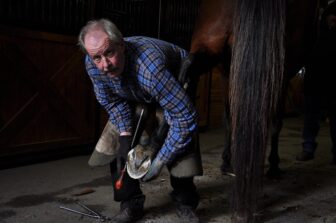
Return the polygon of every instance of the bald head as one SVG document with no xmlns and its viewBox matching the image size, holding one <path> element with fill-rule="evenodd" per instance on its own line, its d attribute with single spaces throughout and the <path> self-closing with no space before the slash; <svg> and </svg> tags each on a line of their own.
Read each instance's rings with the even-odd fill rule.
<svg viewBox="0 0 336 223">
<path fill-rule="evenodd" d="M 97 35 L 101 35 L 99 34 L 105 33 L 111 41 L 117 44 L 122 44 L 123 42 L 123 37 L 121 33 L 114 23 L 106 19 L 102 19 L 98 20 L 92 20 L 90 21 L 82 28 L 78 37 L 78 43 L 81 49 L 86 53 L 85 44 L 86 37 L 90 34 L 91 38 L 93 38 L 92 34 Z"/>
<path fill-rule="evenodd" d="M 99 53 L 99 49 L 103 48 L 107 48 L 110 42 L 109 38 L 107 34 L 107 33 L 100 29 L 92 29 L 94 30 L 90 30 L 84 37 L 84 47 L 88 54 L 92 55 L 95 54 Z"/>
</svg>

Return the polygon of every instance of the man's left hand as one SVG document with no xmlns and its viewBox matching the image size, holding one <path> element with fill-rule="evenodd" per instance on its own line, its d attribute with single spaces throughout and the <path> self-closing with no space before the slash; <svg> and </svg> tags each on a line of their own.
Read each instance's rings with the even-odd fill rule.
<svg viewBox="0 0 336 223">
<path fill-rule="evenodd" d="M 152 163 L 150 167 L 148 172 L 147 173 L 142 179 L 143 182 L 147 182 L 152 180 L 158 177 L 164 165 L 163 161 L 157 158 L 155 158 Z"/>
</svg>

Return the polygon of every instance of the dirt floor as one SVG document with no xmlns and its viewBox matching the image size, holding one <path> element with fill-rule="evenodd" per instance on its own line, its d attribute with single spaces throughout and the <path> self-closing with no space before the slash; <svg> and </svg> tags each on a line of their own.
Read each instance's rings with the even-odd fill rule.
<svg viewBox="0 0 336 223">
<path fill-rule="evenodd" d="M 4 170 L 0 170 L 0 223 L 33 223 L 37 222 L 52 223 L 100 222 L 97 220 L 69 212 L 59 208 L 62 206 L 83 211 L 76 203 L 78 201 L 106 216 L 112 216 L 118 211 L 119 207 L 113 200 L 109 174 L 107 167 L 91 168 L 87 165 L 88 156 L 81 156 Z M 287 118 L 281 135 L 280 144 L 281 167 L 284 172 L 280 180 L 271 180 L 265 179 L 264 188 L 264 193 L 260 200 L 264 207 L 259 214 L 266 223 L 318 223 L 336 223 L 336 166 L 330 165 L 331 155 L 330 149 L 331 145 L 327 124 L 323 122 L 318 140 L 319 144 L 315 160 L 307 162 L 295 162 L 295 156 L 301 149 L 301 138 L 302 120 L 298 118 Z M 201 198 L 197 212 L 202 222 L 230 222 L 229 198 L 232 182 L 232 178 L 228 176 L 222 176 L 219 169 L 221 162 L 220 156 L 223 146 L 222 129 L 215 129 L 201 134 L 201 146 L 204 169 L 204 176 L 195 179 Z M 169 197 L 170 190 L 168 174 L 165 170 L 157 180 L 142 185 L 143 190 L 147 196 L 145 205 L 146 215 L 140 222 L 152 223 L 174 223 L 178 222 L 174 206 Z"/>
</svg>

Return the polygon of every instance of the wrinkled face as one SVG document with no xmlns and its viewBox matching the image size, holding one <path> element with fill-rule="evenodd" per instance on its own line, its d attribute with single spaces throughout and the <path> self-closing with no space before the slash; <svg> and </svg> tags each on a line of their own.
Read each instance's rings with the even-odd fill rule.
<svg viewBox="0 0 336 223">
<path fill-rule="evenodd" d="M 124 49 L 125 49 L 123 44 L 118 44 L 114 43 L 110 40 L 105 32 L 101 30 L 95 30 L 86 34 L 84 40 L 84 44 L 85 48 L 89 55 L 93 60 L 98 69 L 104 72 L 108 77 L 114 77 L 119 76 L 123 72 L 125 63 Z"/>
</svg>

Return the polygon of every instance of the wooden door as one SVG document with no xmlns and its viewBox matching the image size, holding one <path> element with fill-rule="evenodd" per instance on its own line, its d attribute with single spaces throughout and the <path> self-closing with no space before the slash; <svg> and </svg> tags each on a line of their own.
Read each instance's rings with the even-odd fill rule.
<svg viewBox="0 0 336 223">
<path fill-rule="evenodd" d="M 95 138 L 97 105 L 92 92 L 90 81 L 85 73 L 83 55 L 76 45 L 76 38 L 74 37 L 0 27 L 0 59 L 1 63 L 0 88 L 0 167 L 6 166 L 7 162 L 13 164 L 13 160 L 9 161 L 9 157 L 21 155 L 21 160 L 27 154 L 33 155 L 38 154 L 50 155 L 54 153 L 68 151 L 79 146 L 86 146 L 94 143 Z"/>
</svg>

